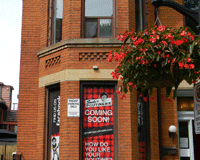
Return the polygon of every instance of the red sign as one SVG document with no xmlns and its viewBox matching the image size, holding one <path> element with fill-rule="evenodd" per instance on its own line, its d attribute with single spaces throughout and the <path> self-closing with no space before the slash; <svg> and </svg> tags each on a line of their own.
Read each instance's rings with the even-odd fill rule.
<svg viewBox="0 0 200 160">
<path fill-rule="evenodd" d="M 84 132 L 83 136 L 84 140 L 83 145 L 83 154 L 84 160 L 114 160 L 114 137 L 113 126 L 114 118 L 113 120 L 114 115 L 113 108 L 113 88 L 97 87 L 87 87 L 89 88 L 84 88 Z"/>
</svg>

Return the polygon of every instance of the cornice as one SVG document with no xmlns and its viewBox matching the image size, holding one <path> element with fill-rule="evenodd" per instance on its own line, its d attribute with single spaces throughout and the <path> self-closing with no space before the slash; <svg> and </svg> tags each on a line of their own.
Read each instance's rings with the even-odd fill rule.
<svg viewBox="0 0 200 160">
<path fill-rule="evenodd" d="M 37 53 L 38 57 L 42 57 L 53 53 L 67 48 L 92 48 L 97 47 L 95 48 L 108 47 L 106 48 L 113 47 L 120 47 L 123 43 L 119 41 L 114 38 L 104 38 L 86 39 L 82 38 L 84 39 L 71 39 L 63 40 L 57 43 L 40 50 Z"/>
</svg>

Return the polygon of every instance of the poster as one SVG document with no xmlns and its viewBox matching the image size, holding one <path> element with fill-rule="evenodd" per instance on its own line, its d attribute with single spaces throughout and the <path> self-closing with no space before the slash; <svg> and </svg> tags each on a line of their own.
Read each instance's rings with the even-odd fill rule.
<svg viewBox="0 0 200 160">
<path fill-rule="evenodd" d="M 59 133 L 60 119 L 60 95 L 59 90 L 55 90 L 57 91 L 52 92 L 51 103 L 51 160 L 59 160 L 59 149 L 60 137 Z"/>
<path fill-rule="evenodd" d="M 84 88 L 84 127 L 83 140 L 84 138 L 83 145 L 83 159 L 86 160 L 114 160 L 114 126 L 113 121 L 114 123 L 113 100 L 113 88 L 95 87 L 91 88 L 93 87 Z"/>
<path fill-rule="evenodd" d="M 68 99 L 67 108 L 67 116 L 70 117 L 80 117 L 80 99 Z"/>
</svg>

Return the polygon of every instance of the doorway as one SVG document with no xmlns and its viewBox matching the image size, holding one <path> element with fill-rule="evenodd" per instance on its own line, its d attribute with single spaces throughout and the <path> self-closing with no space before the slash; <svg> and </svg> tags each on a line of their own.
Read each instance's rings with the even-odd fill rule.
<svg viewBox="0 0 200 160">
<path fill-rule="evenodd" d="M 199 160 L 200 158 L 200 145 L 199 147 L 200 141 L 200 135 L 195 134 L 194 123 L 194 107 L 193 92 L 189 91 L 185 92 L 184 91 L 180 92 L 179 90 L 177 100 L 178 118 L 179 138 L 179 159 L 182 160 Z"/>
</svg>

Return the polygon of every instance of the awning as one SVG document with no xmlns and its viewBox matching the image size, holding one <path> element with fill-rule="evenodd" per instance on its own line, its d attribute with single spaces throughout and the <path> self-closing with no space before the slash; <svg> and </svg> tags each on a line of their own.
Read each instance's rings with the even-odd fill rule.
<svg viewBox="0 0 200 160">
<path fill-rule="evenodd" d="M 5 130 L 6 129 L 0 129 L 0 135 L 1 139 L 6 138 L 17 138 L 17 134 L 13 132 Z"/>
</svg>

